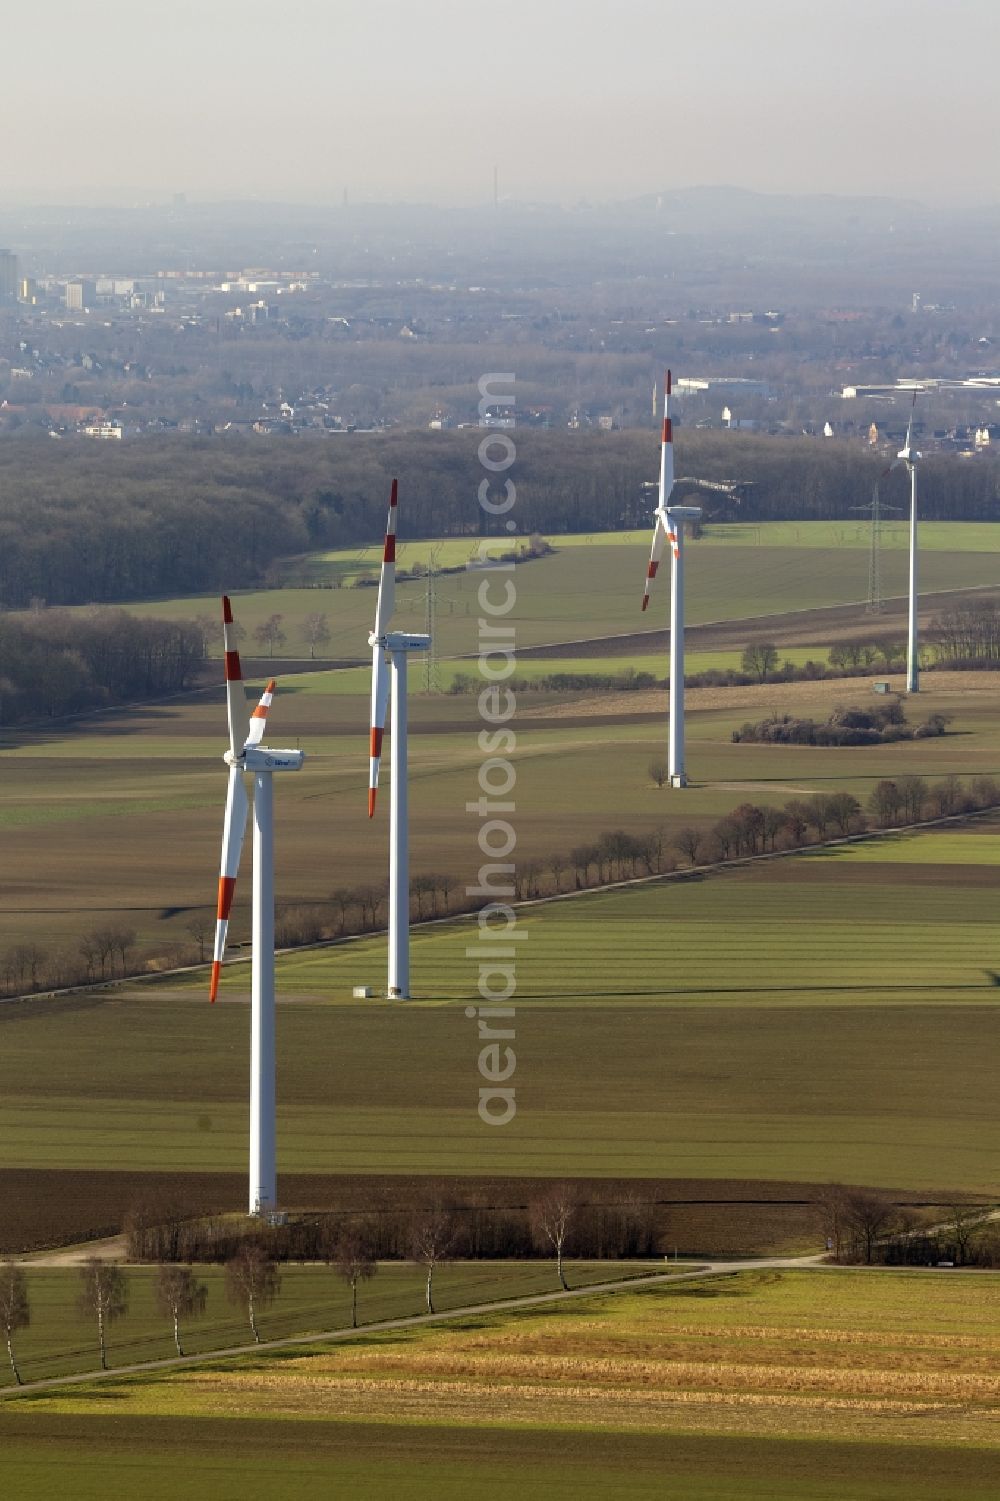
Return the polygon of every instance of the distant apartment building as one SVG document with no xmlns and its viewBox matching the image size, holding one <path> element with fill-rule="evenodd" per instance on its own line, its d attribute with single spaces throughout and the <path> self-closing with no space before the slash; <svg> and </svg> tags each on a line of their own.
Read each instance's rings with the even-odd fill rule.
<svg viewBox="0 0 1000 1501">
<path fill-rule="evenodd" d="M 15 302 L 17 297 L 19 274 L 18 258 L 14 253 L 6 249 L 0 249 L 0 304 Z"/>
<path fill-rule="evenodd" d="M 17 295 L 19 301 L 31 305 L 36 305 L 39 299 L 37 286 L 34 278 L 23 277 L 18 280 Z"/>
<path fill-rule="evenodd" d="M 82 435 L 91 438 L 102 440 L 120 441 L 123 437 L 123 428 L 120 423 L 108 420 L 103 420 L 90 423 L 82 428 Z"/>
<path fill-rule="evenodd" d="M 733 391 L 738 394 L 757 394 L 765 396 L 771 394 L 771 383 L 766 380 L 729 376 L 717 377 L 681 377 L 674 380 L 673 385 L 676 392 L 681 395 L 697 395 L 714 391 Z"/>
<path fill-rule="evenodd" d="M 64 302 L 67 310 L 82 310 L 95 304 L 97 292 L 96 282 L 82 279 L 78 279 L 65 283 Z"/>
</svg>

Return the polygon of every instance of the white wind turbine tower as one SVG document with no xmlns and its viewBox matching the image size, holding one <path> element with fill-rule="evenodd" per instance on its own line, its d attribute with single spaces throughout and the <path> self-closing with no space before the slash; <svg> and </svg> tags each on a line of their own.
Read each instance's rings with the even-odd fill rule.
<svg viewBox="0 0 1000 1501">
<path fill-rule="evenodd" d="M 918 587 L 918 524 L 917 501 L 917 466 L 923 455 L 913 448 L 912 427 L 917 392 L 915 388 L 904 445 L 889 469 L 905 467 L 909 473 L 911 494 L 910 501 L 909 578 L 907 665 L 907 693 L 919 692 L 918 636 L 917 621 Z"/>
<path fill-rule="evenodd" d="M 429 649 L 430 635 L 388 631 L 395 604 L 395 553 L 398 489 L 395 478 L 392 483 L 374 628 L 368 639 L 373 651 L 372 668 L 369 802 L 369 818 L 374 815 L 382 745 L 391 684 L 390 837 L 388 997 L 405 999 L 409 994 L 409 868 L 407 782 L 407 657 L 410 652 Z"/>
<path fill-rule="evenodd" d="M 671 787 L 686 787 L 684 724 L 684 521 L 700 519 L 702 512 L 700 507 L 668 504 L 674 485 L 674 458 L 669 404 L 671 391 L 671 373 L 668 369 L 665 380 L 660 472 L 651 556 L 647 569 L 642 606 L 644 612 L 648 606 L 651 584 L 656 575 L 665 541 L 669 541 L 672 553 L 669 700 L 668 777 Z"/>
<path fill-rule="evenodd" d="M 229 597 L 223 598 L 226 685 L 230 748 L 223 758 L 230 768 L 223 834 L 215 942 L 209 1000 L 216 1000 L 236 880 L 250 807 L 244 778 L 249 772 L 254 778 L 253 812 L 254 816 L 252 904 L 251 1051 L 249 1190 L 249 1212 L 256 1215 L 276 1208 L 274 881 L 273 827 L 273 774 L 301 769 L 305 755 L 299 750 L 273 750 L 261 744 L 275 685 L 272 679 L 249 718 L 240 659 L 233 640 L 233 618 Z"/>
</svg>

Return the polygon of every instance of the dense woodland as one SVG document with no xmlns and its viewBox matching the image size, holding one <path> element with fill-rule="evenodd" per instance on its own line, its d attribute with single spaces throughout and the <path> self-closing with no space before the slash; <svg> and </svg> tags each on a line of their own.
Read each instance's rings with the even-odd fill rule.
<svg viewBox="0 0 1000 1501">
<path fill-rule="evenodd" d="M 21 617 L 0 619 L 0 721 L 7 724 L 62 716 L 88 709 L 159 697 L 186 689 L 206 655 L 202 631 L 192 623 L 136 618 L 121 610 L 103 609 L 80 617 L 61 610 L 48 610 Z"/>
<path fill-rule="evenodd" d="M 268 578 L 276 559 L 314 549 L 369 542 L 381 532 L 389 478 L 398 473 L 407 503 L 407 527 L 412 536 L 473 534 L 487 523 L 476 496 L 484 472 L 476 452 L 485 433 L 473 429 L 448 432 L 394 432 L 311 438 L 167 438 L 120 445 L 66 446 L 35 438 L 0 443 L 0 608 L 24 608 L 37 599 L 52 604 L 122 601 L 248 585 Z M 644 524 L 653 502 L 642 487 L 658 470 L 658 441 L 655 432 L 583 433 L 525 430 L 516 433 L 517 520 L 522 533 L 592 532 Z M 740 505 L 719 514 L 746 520 L 857 518 L 855 508 L 868 503 L 885 458 L 835 440 L 768 438 L 752 434 L 680 430 L 677 473 L 751 484 Z M 922 512 L 927 518 L 992 519 L 999 515 L 1000 466 L 931 457 L 922 469 Z"/>
</svg>

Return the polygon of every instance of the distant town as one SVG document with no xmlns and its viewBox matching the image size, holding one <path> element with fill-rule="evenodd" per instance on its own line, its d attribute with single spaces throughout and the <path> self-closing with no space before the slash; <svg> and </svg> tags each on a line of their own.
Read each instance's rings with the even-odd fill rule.
<svg viewBox="0 0 1000 1501">
<path fill-rule="evenodd" d="M 675 366 L 678 426 L 842 440 L 887 451 L 904 435 L 913 391 L 921 393 L 914 429 L 924 449 L 988 460 L 1000 442 L 1000 336 L 987 300 L 880 285 L 840 268 L 827 286 L 804 283 L 794 263 L 795 245 L 821 233 L 806 219 L 777 258 L 788 300 L 775 301 L 772 268 L 743 270 L 736 296 L 710 264 L 721 252 L 689 202 L 678 201 L 673 229 L 664 199 L 629 209 L 653 226 L 645 263 L 623 278 L 604 243 L 605 223 L 500 206 L 490 224 L 475 218 L 429 226 L 426 211 L 343 209 L 327 212 L 325 234 L 295 222 L 265 230 L 260 210 L 219 226 L 178 197 L 129 247 L 96 212 L 85 234 L 57 234 L 50 222 L 22 226 L 18 242 L 0 252 L 0 434 L 119 442 L 156 434 L 339 435 L 392 429 L 441 431 L 503 420 L 477 409 L 468 372 L 486 358 L 519 368 L 518 426 L 569 431 L 656 428 L 651 385 L 668 360 Z M 861 249 L 882 245 L 884 226 L 870 223 L 857 230 Z M 561 257 L 569 235 L 581 236 L 577 258 Z M 937 260 L 911 268 L 933 278 Z"/>
</svg>

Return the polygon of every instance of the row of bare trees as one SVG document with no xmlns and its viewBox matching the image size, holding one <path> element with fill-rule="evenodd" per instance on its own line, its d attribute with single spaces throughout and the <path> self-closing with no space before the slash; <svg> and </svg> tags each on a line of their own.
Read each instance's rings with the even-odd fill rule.
<svg viewBox="0 0 1000 1501">
<path fill-rule="evenodd" d="M 662 824 L 645 835 L 612 829 L 569 850 L 518 862 L 515 874 L 517 896 L 522 900 L 602 886 L 610 882 L 668 874 L 680 868 L 805 847 L 850 834 L 899 826 L 1000 806 L 1000 783 L 985 774 L 964 781 L 952 773 L 933 783 L 916 774 L 878 781 L 864 809 L 852 793 L 836 792 L 791 799 L 780 807 L 743 802 L 712 825 L 686 824 L 668 836 Z M 34 943 L 17 943 L 0 956 L 0 994 L 18 994 L 96 982 L 206 960 L 215 923 L 209 914 L 199 914 L 186 925 L 191 943 L 154 956 L 137 957 L 137 935 L 133 929 L 112 924 L 94 930 L 80 939 L 76 951 L 45 951 Z M 336 887 L 325 903 L 288 906 L 278 911 L 275 936 L 279 947 L 294 947 L 380 930 L 387 918 L 387 892 L 383 886 Z M 473 911 L 478 904 L 466 897 L 462 880 L 449 872 L 420 872 L 411 881 L 411 919 L 422 920 Z M 657 786 L 666 781 L 666 764 L 654 760 L 648 769 Z"/>
<path fill-rule="evenodd" d="M 930 1211 L 895 1202 L 889 1195 L 869 1188 L 849 1188 L 835 1182 L 827 1187 L 816 1202 L 817 1213 L 829 1252 L 837 1262 L 890 1265 L 944 1265 L 993 1267 L 1000 1264 L 1000 1236 L 986 1209 L 968 1202 L 956 1202 L 941 1210 L 937 1224 L 929 1220 Z"/>
<path fill-rule="evenodd" d="M 966 785 L 952 773 L 934 784 L 915 774 L 880 781 L 872 791 L 865 811 L 852 793 L 820 793 L 811 797 L 791 799 L 780 807 L 743 802 L 709 828 L 687 825 L 672 836 L 671 847 L 691 865 L 731 860 L 778 850 L 793 850 L 838 837 L 875 829 L 912 825 L 928 819 L 971 813 L 1000 804 L 1000 785 L 990 776 L 976 776 Z"/>
<path fill-rule="evenodd" d="M 1000 602 L 992 599 L 957 606 L 936 618 L 932 625 L 929 635 L 939 660 L 951 666 L 995 665 L 1000 662 Z"/>
<path fill-rule="evenodd" d="M 268 1247 L 256 1235 L 243 1235 L 224 1263 L 227 1301 L 243 1309 L 254 1343 L 261 1343 L 258 1315 L 273 1304 L 281 1291 L 281 1272 Z M 376 1277 L 381 1227 L 369 1217 L 356 1217 L 323 1228 L 323 1258 L 351 1290 L 351 1327 L 358 1327 L 358 1287 Z M 407 1256 L 424 1270 L 424 1306 L 428 1314 L 434 1314 L 434 1274 L 462 1249 L 461 1227 L 454 1210 L 438 1201 L 416 1208 L 408 1218 Z M 96 1323 L 98 1353 L 101 1369 L 107 1369 L 107 1349 L 110 1327 L 129 1313 L 130 1289 L 128 1273 L 118 1264 L 92 1256 L 79 1269 L 78 1312 Z M 208 1289 L 191 1264 L 163 1260 L 156 1266 L 154 1289 L 157 1311 L 168 1321 L 178 1356 L 183 1356 L 182 1327 L 207 1312 Z M 559 1285 L 568 1289 L 563 1260 L 576 1207 L 573 1191 L 566 1185 L 554 1186 L 531 1207 L 531 1227 L 536 1242 L 555 1257 Z M 15 1349 L 15 1337 L 31 1324 L 31 1310 L 25 1267 L 10 1260 L 0 1264 L 0 1318 L 14 1380 L 23 1383 Z"/>
<path fill-rule="evenodd" d="M 550 1243 L 546 1227 L 552 1198 L 562 1204 L 570 1254 L 589 1259 L 625 1259 L 658 1255 L 665 1233 L 664 1207 L 632 1193 L 585 1194 L 567 1185 L 542 1190 L 525 1206 L 485 1204 L 476 1197 L 465 1203 L 422 1197 L 362 1213 L 325 1211 L 297 1214 L 282 1225 L 247 1228 L 229 1218 L 185 1218 L 178 1205 L 150 1203 L 133 1207 L 126 1224 L 128 1254 L 131 1260 L 154 1262 L 228 1262 L 249 1240 L 273 1261 L 337 1261 L 343 1238 L 360 1239 L 372 1260 L 411 1260 L 433 1264 L 443 1256 L 466 1260 L 528 1259 L 549 1254 Z"/>
<path fill-rule="evenodd" d="M 56 988 L 125 976 L 133 971 L 133 960 L 138 936 L 133 928 L 111 924 L 93 930 L 80 938 L 74 950 L 48 951 L 31 941 L 14 944 L 0 955 L 0 994 L 21 994 L 45 988 Z"/>
<path fill-rule="evenodd" d="M 129 1275 L 115 1263 L 91 1256 L 79 1269 L 80 1285 L 76 1308 L 82 1316 L 95 1321 L 100 1369 L 107 1369 L 107 1350 L 110 1327 L 128 1314 L 130 1302 Z M 260 1343 L 257 1314 L 272 1304 L 280 1291 L 280 1272 L 260 1246 L 248 1241 L 225 1264 L 225 1283 L 228 1302 L 244 1309 L 254 1341 Z M 178 1356 L 183 1356 L 182 1326 L 206 1312 L 209 1291 L 192 1266 L 164 1262 L 156 1267 L 154 1293 L 157 1310 L 169 1323 Z M 16 1384 L 23 1384 L 14 1346 L 15 1336 L 31 1324 L 31 1309 L 25 1268 L 13 1260 L 0 1264 L 0 1325 L 4 1332 L 10 1365 Z M 346 1238 L 338 1245 L 335 1264 L 351 1286 L 353 1299 L 353 1321 L 356 1327 L 356 1291 L 358 1279 L 374 1275 L 374 1262 L 364 1259 Z"/>
</svg>

